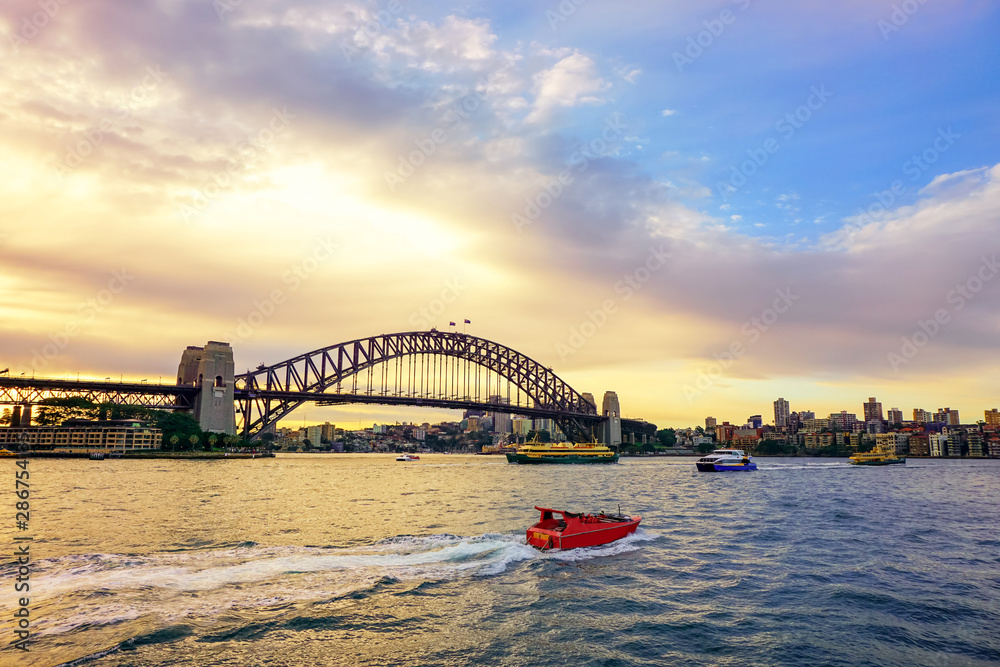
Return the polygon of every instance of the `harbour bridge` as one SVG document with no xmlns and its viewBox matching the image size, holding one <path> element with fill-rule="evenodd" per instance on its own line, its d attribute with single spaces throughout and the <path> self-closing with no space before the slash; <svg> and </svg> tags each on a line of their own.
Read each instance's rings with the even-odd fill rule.
<svg viewBox="0 0 1000 667">
<path fill-rule="evenodd" d="M 274 429 L 277 422 L 304 404 L 331 405 L 359 403 L 475 410 L 553 420 L 568 438 L 582 442 L 595 438 L 610 443 L 622 442 L 622 421 L 616 394 L 607 392 L 600 410 L 591 394 L 578 392 L 546 366 L 505 345 L 468 334 L 431 330 L 377 335 L 332 345 L 268 366 L 263 364 L 238 376 L 234 371 L 233 352 L 230 344 L 210 341 L 205 347 L 191 346 L 182 352 L 176 384 L 124 382 L 0 376 L 0 404 L 13 405 L 19 418 L 23 406 L 39 405 L 45 398 L 78 396 L 99 403 L 111 403 L 190 412 L 206 431 L 238 434 L 251 441 Z M 626 420 L 625 442 L 646 439 L 656 427 L 637 420 Z"/>
</svg>

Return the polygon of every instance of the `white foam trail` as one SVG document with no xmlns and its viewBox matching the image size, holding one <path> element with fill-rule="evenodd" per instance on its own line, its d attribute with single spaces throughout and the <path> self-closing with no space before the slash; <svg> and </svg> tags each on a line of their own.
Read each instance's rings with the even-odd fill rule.
<svg viewBox="0 0 1000 667">
<path fill-rule="evenodd" d="M 468 538 L 454 535 L 400 536 L 359 548 L 269 547 L 250 546 L 217 550 L 188 551 L 135 556 L 107 554 L 76 555 L 39 562 L 34 588 L 38 602 L 52 605 L 48 617 L 36 627 L 39 634 L 61 634 L 83 626 L 118 624 L 151 615 L 164 624 L 202 621 L 249 609 L 274 609 L 298 603 L 331 600 L 361 590 L 369 590 L 380 581 L 441 581 L 470 576 L 491 576 L 503 573 L 514 563 L 537 559 L 580 561 L 635 551 L 644 542 L 662 537 L 641 528 L 631 535 L 606 546 L 542 552 L 528 545 L 523 534 L 485 534 Z M 61 610 L 62 596 L 70 596 Z"/>
<path fill-rule="evenodd" d="M 375 545 L 368 549 L 345 549 L 287 548 L 286 555 L 255 553 L 256 549 L 190 554 L 163 554 L 148 558 L 121 557 L 117 562 L 113 556 L 103 555 L 80 564 L 77 559 L 70 559 L 69 568 L 61 568 L 58 563 L 49 563 L 37 580 L 38 589 L 48 598 L 76 591 L 137 589 L 152 587 L 183 591 L 207 591 L 229 585 L 259 583 L 292 574 L 339 571 L 366 572 L 407 580 L 419 577 L 447 580 L 456 574 L 485 568 L 494 573 L 504 571 L 508 563 L 523 560 L 523 538 L 506 535 L 489 534 L 474 538 L 461 538 L 449 535 L 442 536 L 403 538 Z M 236 557 L 242 558 L 245 562 L 231 564 Z"/>
</svg>

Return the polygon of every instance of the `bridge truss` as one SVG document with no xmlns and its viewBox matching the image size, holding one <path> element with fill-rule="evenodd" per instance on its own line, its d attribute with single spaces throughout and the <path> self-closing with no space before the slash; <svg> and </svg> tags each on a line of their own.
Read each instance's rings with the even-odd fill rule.
<svg viewBox="0 0 1000 667">
<path fill-rule="evenodd" d="M 168 410 L 190 410 L 198 390 L 194 387 L 128 382 L 119 382 L 88 380 L 72 380 L 53 378 L 24 378 L 0 376 L 0 405 L 36 405 L 49 398 L 82 397 L 94 403 L 110 403 Z"/>
<path fill-rule="evenodd" d="M 481 410 L 553 419 L 570 439 L 586 440 L 591 437 L 592 427 L 604 420 L 593 406 L 549 368 L 504 345 L 468 334 L 434 331 L 380 335 L 332 345 L 271 366 L 263 366 L 236 377 L 237 421 L 244 437 L 254 439 L 272 425 L 308 400 L 326 406 L 347 403 L 370 403 Z"/>
</svg>

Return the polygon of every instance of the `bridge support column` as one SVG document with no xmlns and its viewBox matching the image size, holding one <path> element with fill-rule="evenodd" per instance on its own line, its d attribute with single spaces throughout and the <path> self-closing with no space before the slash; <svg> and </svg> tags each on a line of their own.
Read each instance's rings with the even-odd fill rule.
<svg viewBox="0 0 1000 667">
<path fill-rule="evenodd" d="M 621 445 L 622 441 L 621 416 L 619 401 L 616 393 L 612 391 L 606 391 L 603 398 L 602 412 L 607 419 L 604 426 L 604 436 L 603 441 L 609 447 L 616 447 Z"/>
<path fill-rule="evenodd" d="M 234 392 L 235 379 L 233 351 L 229 343 L 210 341 L 203 347 L 189 346 L 184 350 L 178 370 L 178 385 L 186 385 L 198 387 L 201 391 L 194 399 L 192 412 L 204 431 L 236 435 Z"/>
</svg>

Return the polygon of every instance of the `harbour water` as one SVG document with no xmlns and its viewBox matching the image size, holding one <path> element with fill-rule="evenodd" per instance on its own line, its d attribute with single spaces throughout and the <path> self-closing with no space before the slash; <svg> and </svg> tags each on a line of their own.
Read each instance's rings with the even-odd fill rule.
<svg viewBox="0 0 1000 667">
<path fill-rule="evenodd" d="M 28 653 L 13 648 L 16 564 L 9 555 L 0 558 L 0 665 L 61 665 L 88 657 L 87 666 L 226 665 L 993 665 L 1000 663 L 1000 568 L 1000 461 L 914 460 L 895 466 L 858 468 L 843 460 L 762 458 L 756 473 L 695 473 L 693 459 L 630 459 L 608 466 L 516 466 L 496 456 L 427 455 L 414 462 L 396 462 L 393 455 L 314 455 L 247 461 L 31 460 L 31 641 Z M 592 549 L 543 553 L 524 545 L 524 529 L 537 519 L 535 504 L 578 511 L 617 511 L 644 516 L 638 533 L 620 542 Z M 13 545 L 13 493 L 2 539 Z M 0 468 L 13 491 L 14 461 L 4 460 Z"/>
</svg>

